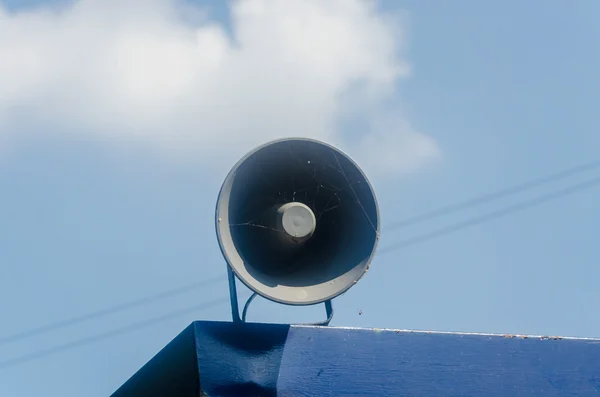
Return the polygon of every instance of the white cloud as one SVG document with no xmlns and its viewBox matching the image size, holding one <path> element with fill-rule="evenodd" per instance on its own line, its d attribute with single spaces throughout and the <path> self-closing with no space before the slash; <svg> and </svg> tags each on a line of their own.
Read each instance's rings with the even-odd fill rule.
<svg viewBox="0 0 600 397">
<path fill-rule="evenodd" d="M 188 155 L 208 159 L 235 156 L 266 140 L 286 136 L 308 136 L 349 148 L 357 160 L 392 171 L 412 170 L 438 154 L 434 140 L 413 130 L 397 108 L 383 105 L 398 96 L 397 81 L 409 74 L 409 68 L 402 52 L 405 40 L 401 20 L 377 10 L 374 2 L 362 0 L 243 0 L 231 4 L 232 39 L 221 25 L 204 18 L 200 8 L 174 0 L 80 0 L 61 10 L 37 9 L 15 13 L 0 10 L 0 139 L 33 139 L 40 133 L 69 134 L 72 138 L 102 140 L 120 144 L 142 144 L 173 157 Z M 340 120 L 351 111 L 360 113 L 366 129 L 353 139 L 339 127 Z"/>
</svg>

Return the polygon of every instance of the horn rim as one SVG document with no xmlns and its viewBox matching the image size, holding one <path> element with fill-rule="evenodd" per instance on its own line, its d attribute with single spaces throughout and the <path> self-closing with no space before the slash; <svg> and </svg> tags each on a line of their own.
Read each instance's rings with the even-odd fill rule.
<svg viewBox="0 0 600 397">
<path fill-rule="evenodd" d="M 328 143 L 313 138 L 297 137 L 290 137 L 272 140 L 256 146 L 245 154 L 235 163 L 227 174 L 222 183 L 218 194 L 215 209 L 215 230 L 219 247 L 226 264 L 240 281 L 249 289 L 264 298 L 277 303 L 293 306 L 307 306 L 322 303 L 333 299 L 345 293 L 363 278 L 369 270 L 376 253 L 379 244 L 380 236 L 380 213 L 378 201 L 372 184 L 362 169 L 353 158 L 340 149 Z M 372 249 L 364 264 L 364 270 L 352 282 L 336 291 L 325 298 L 298 302 L 293 300 L 284 299 L 257 289 L 238 270 L 232 263 L 232 259 L 229 250 L 225 245 L 223 237 L 222 228 L 226 227 L 221 220 L 222 211 L 225 211 L 220 207 L 223 203 L 225 188 L 230 186 L 239 167 L 247 160 L 256 153 L 263 149 L 272 145 L 291 141 L 300 141 L 309 142 L 322 145 L 334 151 L 338 154 L 345 157 L 356 169 L 364 179 L 369 189 L 375 209 L 375 232 L 376 234 Z M 256 280 L 253 276 L 249 278 Z"/>
</svg>

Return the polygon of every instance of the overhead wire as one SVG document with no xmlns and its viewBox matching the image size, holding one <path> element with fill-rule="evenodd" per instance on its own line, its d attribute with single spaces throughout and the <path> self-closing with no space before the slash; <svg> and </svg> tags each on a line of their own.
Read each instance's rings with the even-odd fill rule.
<svg viewBox="0 0 600 397">
<path fill-rule="evenodd" d="M 441 207 L 432 211 L 390 224 L 386 229 L 391 230 L 404 227 L 476 206 L 538 187 L 542 185 L 570 177 L 583 172 L 592 170 L 600 167 L 600 160 L 594 160 L 516 185 L 479 196 L 457 203 Z M 203 281 L 197 282 L 162 292 L 158 294 L 138 299 L 95 311 L 79 316 L 38 327 L 0 338 L 0 346 L 9 343 L 55 330 L 97 318 L 106 316 L 135 307 L 144 305 L 194 290 L 213 283 L 226 281 L 226 277 L 218 276 Z M 410 245 L 422 240 L 426 240 L 441 234 L 446 234 L 448 230 L 453 230 L 457 227 L 464 228 L 461 221 L 458 225 L 454 225 L 403 241 L 392 246 L 403 246 Z M 465 222 L 471 225 L 474 220 L 469 220 Z M 379 250 L 380 256 L 383 249 L 384 253 L 387 247 Z"/>
<path fill-rule="evenodd" d="M 198 282 L 191 283 L 180 287 L 161 292 L 157 294 L 126 302 L 71 318 L 40 326 L 0 338 L 0 346 L 20 340 L 39 335 L 94 319 L 107 316 L 133 308 L 162 300 L 171 297 L 183 294 L 206 286 L 213 283 L 221 282 L 225 280 L 222 276 L 217 276 Z"/>
<path fill-rule="evenodd" d="M 389 245 L 379 250 L 378 255 L 384 255 L 395 250 L 434 239 L 464 229 L 478 225 L 494 219 L 502 217 L 534 207 L 553 200 L 595 187 L 600 185 L 600 177 L 585 181 L 581 183 L 575 184 L 563 189 L 556 191 L 528 200 L 487 213 L 483 215 L 474 217 L 464 221 L 456 223 L 446 227 Z"/>
<path fill-rule="evenodd" d="M 206 309 L 227 302 L 229 298 L 220 298 L 168 313 L 167 314 L 121 327 L 89 337 L 80 339 L 43 350 L 36 351 L 32 353 L 20 356 L 0 362 L 0 369 L 3 369 L 61 352 L 107 339 L 154 325 L 180 316 L 189 314 L 197 311 Z"/>
<path fill-rule="evenodd" d="M 488 193 L 453 204 L 447 205 L 428 212 L 404 219 L 400 221 L 389 224 L 385 230 L 392 230 L 402 228 L 446 215 L 494 201 L 503 198 L 527 191 L 540 186 L 565 179 L 584 172 L 600 168 L 600 160 L 595 160 L 569 168 L 547 175 L 530 180 L 526 182 Z"/>
<path fill-rule="evenodd" d="M 382 248 L 378 251 L 378 256 L 384 255 L 395 250 L 441 237 L 463 229 L 471 227 L 502 217 L 534 207 L 553 200 L 595 187 L 600 185 L 600 177 L 598 177 L 528 200 L 460 222 L 451 225 L 440 229 L 398 242 Z M 540 178 L 528 182 L 471 199 L 457 204 L 446 206 L 434 211 L 393 224 L 387 228 L 403 227 L 477 205 L 531 189 L 538 186 L 572 176 L 578 173 L 600 167 L 600 161 L 595 161 Z M 208 308 L 214 305 L 224 303 L 229 299 L 223 298 L 175 311 L 168 314 L 122 327 L 87 338 L 82 339 L 12 359 L 0 362 L 0 369 L 8 367 L 77 347 L 113 337 L 155 324 L 181 315 Z M 185 292 L 213 282 L 224 281 L 226 277 L 215 277 L 208 280 L 171 290 L 153 296 L 132 301 L 105 309 L 26 331 L 6 337 L 0 339 L 0 345 L 39 334 L 124 310 Z"/>
</svg>

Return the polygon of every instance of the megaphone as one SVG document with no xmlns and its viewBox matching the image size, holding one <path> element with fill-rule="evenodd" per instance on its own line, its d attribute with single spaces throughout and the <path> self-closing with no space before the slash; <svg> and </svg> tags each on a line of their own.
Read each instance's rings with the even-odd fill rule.
<svg viewBox="0 0 600 397">
<path fill-rule="evenodd" d="M 216 208 L 216 232 L 220 248 L 227 263 L 230 276 L 230 289 L 235 287 L 234 275 L 246 286 L 257 294 L 272 301 L 289 305 L 310 305 L 329 302 L 356 284 L 367 271 L 374 255 L 379 238 L 380 221 L 377 201 L 372 187 L 364 173 L 350 157 L 331 145 L 312 139 L 295 138 L 272 141 L 256 148 L 238 161 L 224 180 L 218 196 Z M 237 308 L 237 295 L 231 305 Z"/>
</svg>

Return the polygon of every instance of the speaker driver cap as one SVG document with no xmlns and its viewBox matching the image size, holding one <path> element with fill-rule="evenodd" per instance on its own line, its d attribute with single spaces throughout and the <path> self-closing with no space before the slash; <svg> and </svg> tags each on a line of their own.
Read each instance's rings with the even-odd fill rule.
<svg viewBox="0 0 600 397">
<path fill-rule="evenodd" d="M 297 202 L 292 202 L 282 205 L 277 212 L 277 223 L 278 229 L 295 242 L 303 242 L 309 239 L 316 229 L 316 218 L 312 210 L 305 204 Z"/>
</svg>

